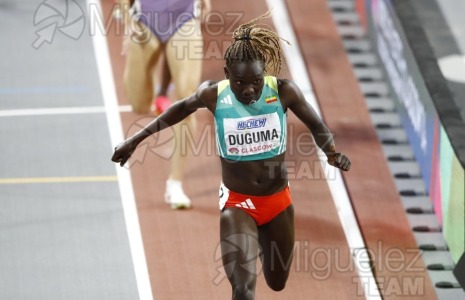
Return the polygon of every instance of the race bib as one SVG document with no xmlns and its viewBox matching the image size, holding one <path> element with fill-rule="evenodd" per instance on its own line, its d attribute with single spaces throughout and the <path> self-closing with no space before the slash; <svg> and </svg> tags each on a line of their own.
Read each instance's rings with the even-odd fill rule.
<svg viewBox="0 0 465 300">
<path fill-rule="evenodd" d="M 227 155 L 244 156 L 258 154 L 270 151 L 280 146 L 282 131 L 278 114 L 274 113 L 261 115 L 253 117 L 235 118 L 226 118 L 223 120 L 224 128 L 224 136 L 226 147 Z"/>
</svg>

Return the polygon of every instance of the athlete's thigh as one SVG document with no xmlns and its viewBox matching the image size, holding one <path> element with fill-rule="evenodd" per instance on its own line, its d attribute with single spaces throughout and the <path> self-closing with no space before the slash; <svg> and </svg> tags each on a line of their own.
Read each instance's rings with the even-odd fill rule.
<svg viewBox="0 0 465 300">
<path fill-rule="evenodd" d="M 144 34 L 139 38 L 135 35 L 131 36 L 128 45 L 124 75 L 124 83 L 128 98 L 131 104 L 146 106 L 150 106 L 152 100 L 154 87 L 153 80 L 153 74 L 154 68 L 162 52 L 162 45 L 158 39 L 152 34 L 148 28 L 135 21 L 133 23 L 135 27 L 144 32 Z"/>
<path fill-rule="evenodd" d="M 237 208 L 226 208 L 221 212 L 220 227 L 220 239 L 223 265 L 229 280 L 235 285 L 255 283 L 257 273 L 256 269 L 256 265 L 259 254 L 259 248 L 257 227 L 253 218 L 243 211 Z"/>
<path fill-rule="evenodd" d="M 293 205 L 291 205 L 282 212 L 270 222 L 259 227 L 259 240 L 262 251 L 262 261 L 264 274 L 269 284 L 273 282 L 280 282 L 287 279 L 291 266 L 293 256 L 294 242 L 295 238 L 294 231 L 294 210 Z"/>
<path fill-rule="evenodd" d="M 165 50 L 166 56 L 173 80 L 176 87 L 177 98 L 181 99 L 189 96 L 196 91 L 200 83 L 201 78 L 203 54 L 203 39 L 199 23 L 195 18 L 182 25 L 166 44 Z"/>
</svg>

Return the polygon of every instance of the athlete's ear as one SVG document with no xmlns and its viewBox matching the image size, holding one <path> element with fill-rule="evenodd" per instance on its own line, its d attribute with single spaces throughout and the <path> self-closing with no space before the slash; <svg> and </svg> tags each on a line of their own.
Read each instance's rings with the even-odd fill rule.
<svg viewBox="0 0 465 300">
<path fill-rule="evenodd" d="M 224 66 L 224 71 L 226 80 L 227 79 L 229 79 L 229 71 L 227 66 Z"/>
</svg>

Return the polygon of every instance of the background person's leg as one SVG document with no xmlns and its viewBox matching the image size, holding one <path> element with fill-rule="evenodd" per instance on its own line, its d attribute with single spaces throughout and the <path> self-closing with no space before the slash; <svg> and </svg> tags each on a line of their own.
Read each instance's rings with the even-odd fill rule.
<svg viewBox="0 0 465 300">
<path fill-rule="evenodd" d="M 133 26 L 136 26 L 151 36 L 145 37 L 140 41 L 133 36 L 129 42 L 128 49 L 126 56 L 125 68 L 123 76 L 124 87 L 127 98 L 134 112 L 142 114 L 150 112 L 154 94 L 154 87 L 153 76 L 154 68 L 162 51 L 162 45 L 159 41 L 149 30 L 138 23 L 133 23 Z"/>
<path fill-rule="evenodd" d="M 171 102 L 168 96 L 168 92 L 170 84 L 172 80 L 171 74 L 167 60 L 164 54 L 160 61 L 160 65 L 161 63 L 160 70 L 160 81 L 159 88 L 156 94 L 156 97 L 154 103 L 154 109 L 157 114 L 161 114 L 170 106 Z"/>
<path fill-rule="evenodd" d="M 220 227 L 220 240 L 223 266 L 232 288 L 232 299 L 239 299 L 243 300 L 254 299 L 257 274 L 257 260 L 259 257 L 259 248 L 257 227 L 255 221 L 245 212 L 236 208 L 226 208 L 221 212 Z"/>
<path fill-rule="evenodd" d="M 175 93 L 177 100 L 179 100 L 189 96 L 196 92 L 200 82 L 202 69 L 203 47 L 203 41 L 199 25 L 196 19 L 186 22 L 168 42 L 165 48 L 165 54 L 167 59 L 175 89 Z M 184 193 L 180 184 L 183 178 L 184 168 L 189 150 L 188 139 L 181 133 L 186 132 L 195 138 L 195 117 L 192 115 L 173 127 L 175 132 L 176 144 L 173 155 L 171 159 L 171 171 L 167 185 L 167 199 L 174 207 L 178 201 L 182 205 L 190 206 L 190 201 Z M 170 190 L 170 182 L 176 182 L 175 189 Z"/>
</svg>

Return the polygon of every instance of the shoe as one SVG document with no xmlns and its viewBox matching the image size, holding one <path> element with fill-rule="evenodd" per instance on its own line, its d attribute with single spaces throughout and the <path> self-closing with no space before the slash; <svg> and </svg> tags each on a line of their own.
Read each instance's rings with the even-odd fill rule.
<svg viewBox="0 0 465 300">
<path fill-rule="evenodd" d="M 166 183 L 166 188 L 164 198 L 166 203 L 170 205 L 172 209 L 187 209 L 191 208 L 191 201 L 185 194 L 182 188 L 181 181 L 173 180 L 169 179 Z"/>
<path fill-rule="evenodd" d="M 157 115 L 161 114 L 162 113 L 167 110 L 167 109 L 171 104 L 171 102 L 168 97 L 164 96 L 158 96 L 155 98 L 154 105 L 154 110 Z"/>
</svg>

